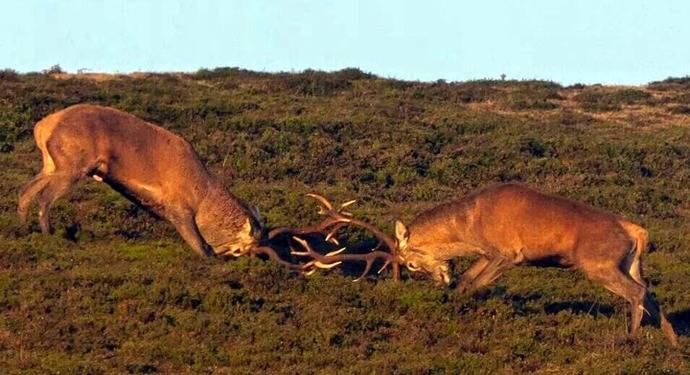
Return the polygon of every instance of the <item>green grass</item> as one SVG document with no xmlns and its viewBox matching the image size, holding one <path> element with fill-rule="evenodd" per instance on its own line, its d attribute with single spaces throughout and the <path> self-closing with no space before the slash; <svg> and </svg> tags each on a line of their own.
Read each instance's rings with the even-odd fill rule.
<svg viewBox="0 0 690 375">
<path fill-rule="evenodd" d="M 154 75 L 97 82 L 83 79 L 56 80 L 41 74 L 19 75 L 0 70 L 0 367 L 11 373 L 346 373 L 689 373 L 690 297 L 685 286 L 690 278 L 690 129 L 687 121 L 672 120 L 659 126 L 633 126 L 596 117 L 597 112 L 618 113 L 629 105 L 646 106 L 659 105 L 644 94 L 651 89 L 678 99 L 690 92 L 683 80 L 654 84 L 647 90 L 611 89 L 592 100 L 568 99 L 571 90 L 600 92 L 591 87 L 565 88 L 543 81 L 406 82 L 384 79 L 352 69 L 331 73 L 267 74 L 224 68 L 183 75 Z M 271 225 L 298 225 L 318 220 L 314 204 L 303 193 L 316 190 L 338 201 L 358 198 L 353 212 L 391 232 L 394 219 L 411 220 L 419 211 L 492 182 L 517 180 L 624 215 L 650 229 L 652 243 L 643 265 L 651 288 L 681 334 L 681 349 L 671 349 L 659 329 L 646 325 L 634 340 L 626 336 L 627 306 L 624 301 L 575 273 L 555 269 L 515 268 L 489 287 L 467 296 L 435 287 L 430 280 L 415 276 L 396 285 L 387 275 L 354 283 L 351 267 L 302 278 L 264 260 L 243 258 L 225 262 L 197 258 L 167 223 L 157 221 L 104 186 L 91 181 L 81 184 L 54 208 L 56 235 L 40 236 L 34 211 L 29 235 L 17 230 L 16 191 L 40 169 L 40 156 L 31 139 L 32 124 L 49 113 L 81 101 L 114 106 L 178 132 L 191 141 L 210 169 L 240 197 L 258 206 Z M 352 233 L 351 240 L 366 239 L 364 234 Z M 457 274 L 470 260 L 459 260 Z"/>
</svg>

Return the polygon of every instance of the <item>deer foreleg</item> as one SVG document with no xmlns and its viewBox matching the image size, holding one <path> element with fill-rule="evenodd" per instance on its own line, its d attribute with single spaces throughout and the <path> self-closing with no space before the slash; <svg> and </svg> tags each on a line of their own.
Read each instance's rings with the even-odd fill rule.
<svg viewBox="0 0 690 375">
<path fill-rule="evenodd" d="M 212 256 L 214 253 L 202 238 L 195 221 L 192 213 L 190 212 L 179 211 L 172 215 L 167 215 L 170 221 L 176 228 L 187 244 L 199 255 L 203 257 L 206 256 Z"/>
<path fill-rule="evenodd" d="M 465 292 L 471 284 L 477 277 L 486 267 L 490 263 L 488 258 L 481 257 L 471 265 L 460 277 L 456 288 L 461 292 Z"/>
<path fill-rule="evenodd" d="M 497 256 L 494 258 L 489 260 L 485 266 L 477 275 L 473 280 L 466 288 L 466 291 L 472 291 L 487 285 L 494 281 L 514 264 L 506 258 L 501 256 Z"/>
</svg>

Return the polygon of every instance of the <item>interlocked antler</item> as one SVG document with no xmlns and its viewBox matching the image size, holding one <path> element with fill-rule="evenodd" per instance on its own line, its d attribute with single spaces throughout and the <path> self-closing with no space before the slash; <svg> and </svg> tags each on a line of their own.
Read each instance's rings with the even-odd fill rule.
<svg viewBox="0 0 690 375">
<path fill-rule="evenodd" d="M 326 209 L 320 207 L 319 214 L 323 215 L 332 211 L 338 214 L 337 216 L 330 215 L 322 222 L 315 225 L 296 228 L 286 227 L 281 227 L 273 229 L 267 235 L 268 240 L 272 240 L 283 234 L 298 235 L 302 235 L 316 233 L 320 233 L 326 235 L 326 241 L 339 244 L 337 240 L 334 236 L 337 231 L 341 228 L 347 226 L 348 222 L 347 218 L 353 215 L 343 211 L 344 208 L 356 202 L 356 199 L 343 203 L 338 211 L 334 211 L 332 204 L 322 197 L 315 194 L 309 193 L 307 195 L 320 201 Z M 325 232 L 330 229 L 330 232 Z"/>
<path fill-rule="evenodd" d="M 252 257 L 256 255 L 263 254 L 267 256 L 273 261 L 289 269 L 299 271 L 307 275 L 314 273 L 318 268 L 329 269 L 337 266 L 342 262 L 329 258 L 330 256 L 336 255 L 345 250 L 345 248 L 323 255 L 317 253 L 319 258 L 310 261 L 306 263 L 292 263 L 280 257 L 280 255 L 272 248 L 268 246 L 257 245 L 244 250 L 229 251 L 216 255 L 223 257 L 238 257 L 249 254 Z M 292 252 L 295 255 L 302 255 L 304 254 Z M 323 260 L 328 262 L 321 262 L 319 259 Z"/>
<path fill-rule="evenodd" d="M 323 255 L 313 250 L 309 245 L 307 241 L 297 237 L 293 237 L 306 251 L 297 251 L 293 250 L 290 252 L 294 255 L 311 257 L 313 260 L 305 264 L 305 266 L 314 267 L 306 274 L 310 274 L 316 271 L 316 268 L 331 268 L 336 266 L 345 261 L 362 261 L 366 262 L 365 270 L 358 278 L 354 280 L 355 282 L 364 278 L 369 272 L 374 262 L 378 259 L 385 259 L 384 265 L 379 269 L 378 273 L 381 273 L 388 265 L 397 263 L 397 257 L 393 254 L 381 251 L 375 251 L 365 254 L 340 254 L 345 248 Z"/>
<path fill-rule="evenodd" d="M 308 196 L 317 200 L 321 205 L 319 213 L 328 217 L 317 225 L 299 228 L 278 228 L 269 232 L 268 238 L 271 239 L 283 233 L 289 233 L 307 250 L 303 252 L 293 252 L 293 254 L 313 257 L 314 261 L 306 263 L 318 268 L 325 268 L 324 266 L 345 261 L 363 261 L 367 264 L 364 272 L 358 280 L 365 276 L 369 271 L 375 259 L 384 259 L 385 263 L 379 272 L 391 264 L 393 268 L 393 276 L 395 280 L 399 280 L 399 266 L 400 260 L 397 254 L 397 242 L 374 226 L 361 220 L 354 218 L 351 213 L 343 210 L 357 201 L 353 200 L 341 204 L 337 210 L 330 201 L 321 195 L 310 193 Z M 326 241 L 339 244 L 335 236 L 340 228 L 351 225 L 362 228 L 372 233 L 379 241 L 379 246 L 384 245 L 389 249 L 390 253 L 379 251 L 373 251 L 368 254 L 346 254 L 340 255 L 336 252 L 323 255 L 312 250 L 305 241 L 296 238 L 295 235 L 315 233 L 325 234 Z M 315 271 L 311 268 L 310 272 Z"/>
</svg>

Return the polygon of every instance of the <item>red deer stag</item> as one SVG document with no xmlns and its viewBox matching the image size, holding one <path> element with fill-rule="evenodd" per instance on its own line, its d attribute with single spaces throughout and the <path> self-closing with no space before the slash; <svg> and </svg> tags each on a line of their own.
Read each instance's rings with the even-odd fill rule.
<svg viewBox="0 0 690 375">
<path fill-rule="evenodd" d="M 587 277 L 627 300 L 631 307 L 631 321 L 630 332 L 632 336 L 638 330 L 645 310 L 660 323 L 662 329 L 672 345 L 677 346 L 677 337 L 671 325 L 649 293 L 641 271 L 641 257 L 647 245 L 648 231 L 620 217 L 568 199 L 546 194 L 519 184 L 511 183 L 492 186 L 472 193 L 459 200 L 441 205 L 419 214 L 408 227 L 396 221 L 396 239 L 389 238 L 382 241 L 393 252 L 387 256 L 379 255 L 368 256 L 383 258 L 388 262 L 405 264 L 409 270 L 429 273 L 438 283 L 451 284 L 449 261 L 454 258 L 474 254 L 480 257 L 461 277 L 457 287 L 461 291 L 471 291 L 489 284 L 514 265 L 529 264 L 540 266 L 554 266 L 582 270 Z M 318 197 L 335 224 L 351 223 L 353 219 L 333 209 L 331 204 L 323 197 Z M 297 239 L 306 250 L 297 254 L 308 255 L 325 264 L 329 264 L 329 258 L 314 252 L 305 241 Z M 342 255 L 330 259 L 334 261 L 367 260 L 357 255 Z M 377 232 L 379 239 L 386 236 Z"/>
<path fill-rule="evenodd" d="M 75 105 L 50 115 L 38 122 L 34 129 L 35 140 L 42 154 L 44 168 L 20 192 L 18 212 L 22 226 L 26 224 L 28 210 L 33 200 L 38 196 L 40 225 L 43 233 L 51 233 L 49 213 L 52 204 L 80 179 L 90 177 L 106 183 L 132 201 L 144 207 L 173 224 L 185 241 L 199 256 L 257 254 L 262 253 L 290 268 L 304 270 L 325 265 L 315 261 L 302 265 L 293 264 L 283 260 L 266 244 L 258 211 L 249 207 L 223 187 L 207 170 L 190 144 L 178 135 L 126 113 L 112 108 L 86 104 Z"/>
</svg>

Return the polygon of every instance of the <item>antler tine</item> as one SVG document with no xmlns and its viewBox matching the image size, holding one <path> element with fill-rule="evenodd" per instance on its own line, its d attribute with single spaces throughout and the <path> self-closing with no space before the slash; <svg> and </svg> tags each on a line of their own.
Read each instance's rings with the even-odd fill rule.
<svg viewBox="0 0 690 375">
<path fill-rule="evenodd" d="M 321 195 L 314 193 L 308 193 L 306 195 L 318 201 L 323 206 L 319 212 L 322 215 L 326 215 L 329 217 L 317 225 L 297 228 L 283 227 L 275 228 L 268 232 L 267 238 L 271 240 L 282 234 L 288 233 L 294 235 L 317 233 L 322 233 L 331 227 L 336 226 L 330 232 L 327 241 L 331 240 L 336 231 L 342 227 L 341 223 L 347 222 L 339 212 L 334 210 L 331 202 Z M 341 208 L 341 209 L 355 202 L 354 200 L 347 202 Z M 337 240 L 331 241 L 337 244 Z M 330 214 L 332 213 L 336 213 L 336 215 Z"/>
<path fill-rule="evenodd" d="M 335 214 L 339 214 L 341 220 L 344 220 L 344 217 L 349 217 L 354 216 L 350 213 L 343 210 L 358 201 L 355 199 L 345 202 L 341 204 L 338 210 L 335 210 L 332 203 L 326 198 L 321 195 L 314 193 L 307 193 L 306 195 L 315 199 L 323 205 L 326 211 L 321 210 L 320 213 L 325 214 L 332 216 Z"/>
<path fill-rule="evenodd" d="M 353 204 L 357 202 L 357 201 L 358 200 L 354 199 L 352 200 L 351 200 L 341 204 L 340 207 L 342 209 L 346 208 L 348 206 Z"/>
<path fill-rule="evenodd" d="M 361 275 L 357 278 L 353 280 L 353 282 L 357 282 L 362 280 L 369 272 L 370 271 L 374 261 L 373 259 L 367 259 L 365 268 Z M 389 263 L 388 260 L 387 263 Z"/>
<path fill-rule="evenodd" d="M 347 226 L 347 223 L 342 222 L 338 222 L 338 223 L 334 225 L 326 236 L 325 239 L 327 242 L 331 242 L 337 245 L 339 245 L 338 241 L 335 237 L 337 231 L 346 226 Z"/>
<path fill-rule="evenodd" d="M 382 266 L 377 272 L 377 274 L 379 274 L 387 268 L 391 263 L 391 261 L 390 260 L 386 260 L 384 264 Z"/>
<path fill-rule="evenodd" d="M 306 195 L 315 199 L 321 203 L 328 211 L 333 210 L 333 207 L 329 200 L 322 196 L 318 194 L 314 193 L 307 193 Z"/>
</svg>

